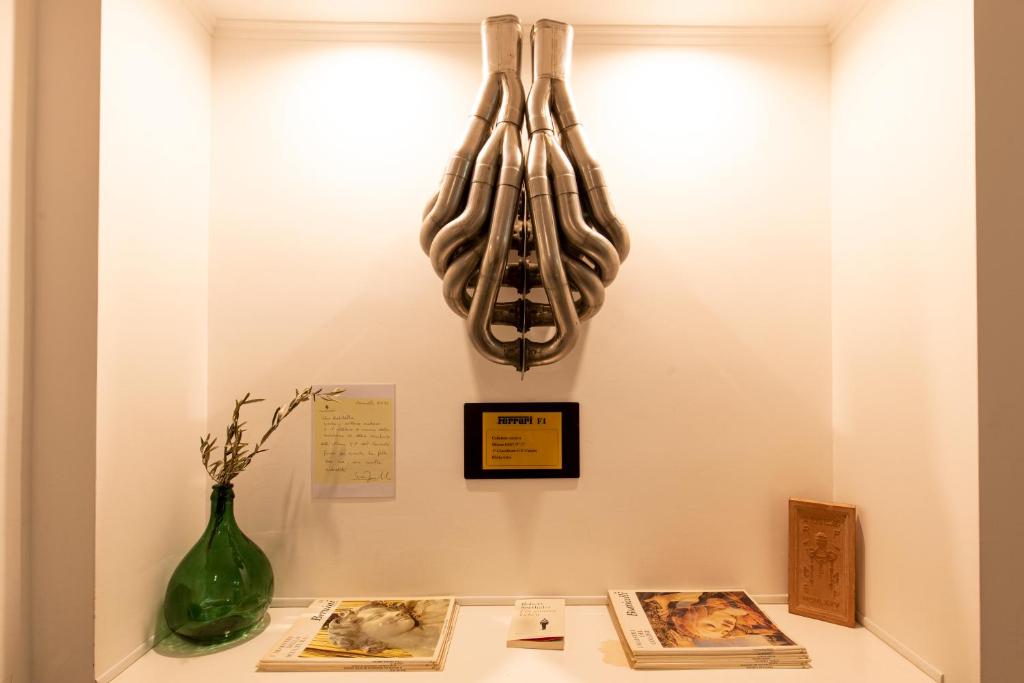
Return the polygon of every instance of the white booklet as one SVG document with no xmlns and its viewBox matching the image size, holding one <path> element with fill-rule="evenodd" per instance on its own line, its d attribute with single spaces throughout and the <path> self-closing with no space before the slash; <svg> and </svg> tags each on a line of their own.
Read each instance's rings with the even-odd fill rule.
<svg viewBox="0 0 1024 683">
<path fill-rule="evenodd" d="M 515 602 L 514 613 L 508 633 L 507 647 L 547 649 L 564 649 L 565 629 L 565 603 L 564 599 L 539 598 L 519 599 Z"/>
</svg>

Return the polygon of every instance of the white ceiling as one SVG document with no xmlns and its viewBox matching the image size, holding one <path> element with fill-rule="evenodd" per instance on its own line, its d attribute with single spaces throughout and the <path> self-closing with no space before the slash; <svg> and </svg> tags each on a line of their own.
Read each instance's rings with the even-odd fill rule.
<svg viewBox="0 0 1024 683">
<path fill-rule="evenodd" d="M 229 19 L 354 22 L 400 22 L 475 23 L 490 15 L 515 13 L 526 23 L 544 17 L 580 24 L 609 24 L 691 26 L 813 26 L 822 27 L 837 24 L 865 0 L 192 0 L 205 6 L 214 18 Z"/>
</svg>

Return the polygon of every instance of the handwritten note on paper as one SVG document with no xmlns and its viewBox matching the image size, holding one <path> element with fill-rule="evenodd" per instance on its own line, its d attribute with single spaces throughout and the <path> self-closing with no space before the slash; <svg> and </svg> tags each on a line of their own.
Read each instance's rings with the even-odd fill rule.
<svg viewBox="0 0 1024 683">
<path fill-rule="evenodd" d="M 313 404 L 312 453 L 312 497 L 317 498 L 371 497 L 391 497 L 395 495 L 395 385 L 336 385 L 322 387 L 326 390 L 344 388 L 344 392 L 332 400 L 319 398 Z"/>
</svg>

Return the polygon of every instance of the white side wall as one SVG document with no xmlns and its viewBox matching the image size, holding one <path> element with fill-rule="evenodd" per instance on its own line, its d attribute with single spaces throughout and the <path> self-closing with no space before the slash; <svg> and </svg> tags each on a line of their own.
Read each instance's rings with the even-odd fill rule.
<svg viewBox="0 0 1024 683">
<path fill-rule="evenodd" d="M 197 443 L 206 426 L 207 324 L 211 38 L 180 0 L 107 0 L 103 3 L 98 362 L 96 592 L 96 673 L 107 672 L 157 632 L 165 584 L 178 561 L 200 532 L 204 511 L 201 499 L 205 474 L 198 459 Z"/>
<path fill-rule="evenodd" d="M 949 683 L 979 680 L 978 535 L 978 454 L 972 5 L 964 0 L 873 0 L 834 44 L 832 73 L 834 461 L 836 499 L 858 504 L 863 537 L 859 611 L 869 620 L 946 673 Z"/>
<path fill-rule="evenodd" d="M 828 497 L 831 493 L 828 157 L 829 56 L 827 46 L 659 47 L 576 46 L 573 87 L 581 114 L 633 239 L 633 251 L 573 356 L 554 366 L 532 369 L 523 383 L 512 369 L 484 362 L 469 345 L 462 323 L 441 300 L 441 284 L 417 244 L 419 217 L 463 128 L 480 78 L 479 45 L 414 43 L 381 45 L 225 39 L 215 40 L 213 209 L 210 286 L 210 425 L 219 432 L 236 397 L 250 391 L 269 400 L 249 412 L 250 424 L 261 425 L 294 387 L 312 383 L 395 382 L 398 388 L 398 495 L 393 501 L 310 501 L 308 410 L 299 410 L 273 439 L 272 449 L 237 480 L 239 524 L 271 555 L 280 596 L 448 591 L 467 594 L 600 593 L 615 584 L 736 584 L 759 594 L 786 591 L 786 499 L 790 496 Z M 581 480 L 468 482 L 463 479 L 462 403 L 499 400 L 568 400 L 581 402 Z"/>
</svg>

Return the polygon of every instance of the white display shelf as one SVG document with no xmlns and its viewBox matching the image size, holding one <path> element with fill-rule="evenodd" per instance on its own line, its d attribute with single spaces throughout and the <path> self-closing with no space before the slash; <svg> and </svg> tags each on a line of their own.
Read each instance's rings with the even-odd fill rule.
<svg viewBox="0 0 1024 683">
<path fill-rule="evenodd" d="M 296 683 L 343 679 L 351 683 L 365 681 L 374 683 L 423 677 L 439 683 L 456 682 L 465 683 L 535 681 L 555 683 L 594 683 L 637 680 L 721 682 L 824 683 L 929 683 L 931 679 L 863 627 L 851 629 L 789 614 L 785 605 L 765 605 L 766 612 L 789 635 L 807 648 L 814 663 L 811 669 L 800 670 L 636 671 L 629 669 L 605 606 L 571 606 L 566 609 L 567 638 L 565 651 L 510 649 L 505 646 L 506 633 L 512 613 L 511 606 L 462 606 L 444 673 L 256 673 L 255 662 L 275 644 L 305 610 L 298 608 L 271 608 L 271 624 L 260 635 L 235 647 L 204 656 L 181 658 L 150 651 L 114 680 L 118 683 L 192 683 L 221 682 Z"/>
</svg>

